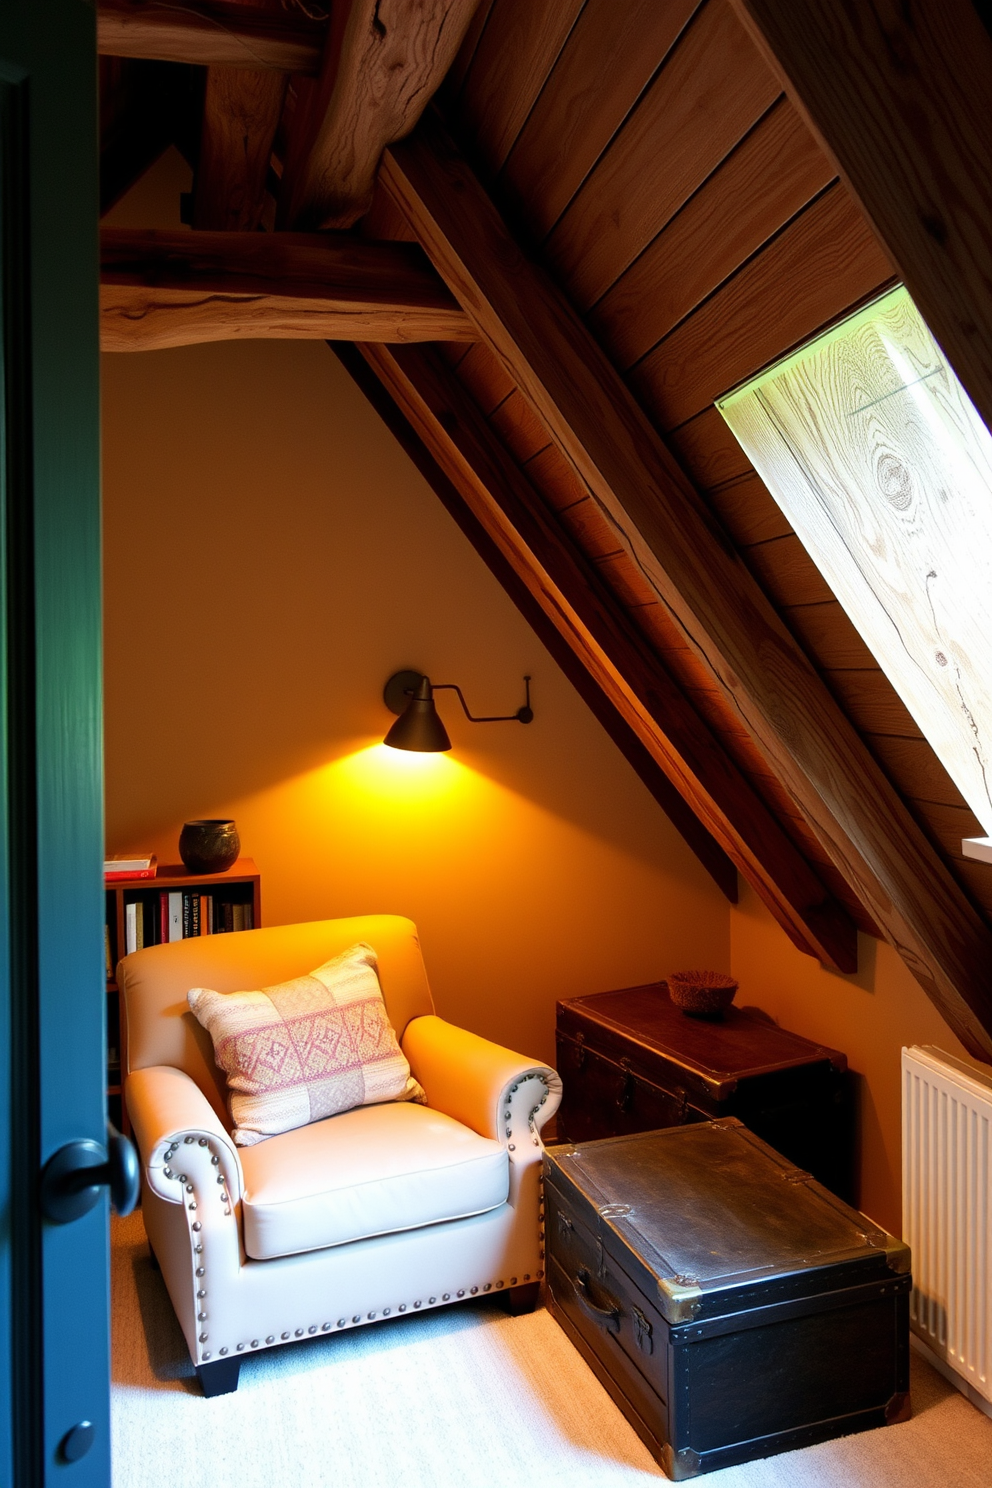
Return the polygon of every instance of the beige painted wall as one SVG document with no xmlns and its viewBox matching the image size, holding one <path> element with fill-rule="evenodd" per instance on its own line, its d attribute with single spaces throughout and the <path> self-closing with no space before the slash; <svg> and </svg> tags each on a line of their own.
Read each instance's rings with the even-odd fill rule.
<svg viewBox="0 0 992 1488">
<path fill-rule="evenodd" d="M 957 1057 L 974 1063 L 895 952 L 887 944 L 859 935 L 859 973 L 847 976 L 829 971 L 794 947 L 753 892 L 744 885 L 740 904 L 731 910 L 731 967 L 741 984 L 737 1002 L 761 1007 L 781 1024 L 846 1053 L 856 1078 L 860 1117 L 861 1207 L 875 1220 L 898 1235 L 901 1222 L 901 1047 L 916 1044 L 932 1044 Z"/>
<path fill-rule="evenodd" d="M 175 862 L 178 829 L 186 817 L 231 814 L 262 871 L 265 923 L 388 909 L 409 914 L 419 923 L 439 1011 L 457 1022 L 546 1058 L 552 1056 L 555 999 L 657 978 L 680 964 L 726 965 L 730 952 L 726 902 L 324 343 L 253 342 L 104 357 L 107 849 L 148 848 Z M 380 699 L 386 677 L 404 664 L 462 684 L 474 712 L 511 712 L 523 699 L 523 674 L 533 673 L 534 724 L 471 726 L 442 693 L 440 705 L 455 746 L 451 756 L 417 758 L 375 746 L 391 720 Z"/>
</svg>

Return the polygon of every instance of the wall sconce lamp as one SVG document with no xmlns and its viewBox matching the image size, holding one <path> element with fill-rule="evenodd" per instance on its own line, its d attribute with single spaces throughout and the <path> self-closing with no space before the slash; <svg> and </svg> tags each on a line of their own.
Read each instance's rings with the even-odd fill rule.
<svg viewBox="0 0 992 1488">
<path fill-rule="evenodd" d="M 479 717 L 472 715 L 457 684 L 433 684 L 425 674 L 411 670 L 402 670 L 390 677 L 385 686 L 383 694 L 385 705 L 398 717 L 383 740 L 388 747 L 419 752 L 440 752 L 450 750 L 452 746 L 446 730 L 436 710 L 433 693 L 438 690 L 451 690 L 456 693 L 467 718 L 474 723 L 505 721 L 531 722 L 534 716 L 530 705 L 529 676 L 525 676 L 526 702 L 514 714 Z"/>
</svg>

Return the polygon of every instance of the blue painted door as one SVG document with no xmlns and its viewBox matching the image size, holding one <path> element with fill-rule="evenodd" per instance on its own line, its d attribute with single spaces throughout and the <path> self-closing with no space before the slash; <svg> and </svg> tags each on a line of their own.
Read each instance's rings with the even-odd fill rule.
<svg viewBox="0 0 992 1488">
<path fill-rule="evenodd" d="M 79 0 L 2 0 L 0 7 L 0 254 L 2 258 L 2 452 L 0 472 L 0 1071 L 3 1133 L 0 1168 L 4 1222 L 0 1227 L 0 1482 L 20 1488 L 109 1485 L 108 1203 L 105 1196 L 75 1223 L 50 1224 L 40 1215 L 39 1176 L 48 1158 L 69 1141 L 106 1141 L 102 920 L 97 183 L 95 8 Z"/>
</svg>

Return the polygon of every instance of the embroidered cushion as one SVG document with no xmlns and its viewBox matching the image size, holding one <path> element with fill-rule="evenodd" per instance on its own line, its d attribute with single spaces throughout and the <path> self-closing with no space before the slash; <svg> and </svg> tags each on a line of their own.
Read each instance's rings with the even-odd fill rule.
<svg viewBox="0 0 992 1488">
<path fill-rule="evenodd" d="M 187 1000 L 193 1013 L 210 1034 L 217 1064 L 226 1073 L 235 1143 L 246 1146 L 365 1104 L 402 1099 L 424 1100 L 422 1090 L 413 1079 L 387 1015 L 378 978 L 376 954 L 370 945 L 358 943 L 307 975 L 257 991 L 222 993 L 206 988 L 190 989 Z"/>
</svg>

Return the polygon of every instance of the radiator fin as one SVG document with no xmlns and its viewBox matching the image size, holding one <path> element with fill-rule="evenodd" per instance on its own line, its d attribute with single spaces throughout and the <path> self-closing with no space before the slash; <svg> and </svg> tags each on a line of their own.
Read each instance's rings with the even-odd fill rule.
<svg viewBox="0 0 992 1488">
<path fill-rule="evenodd" d="M 987 1401 L 992 1401 L 992 1178 L 992 1078 L 930 1046 L 902 1050 L 903 1092 L 903 1237 L 912 1249 L 914 1285 L 911 1306 L 911 1326 L 927 1346 Z"/>
</svg>

